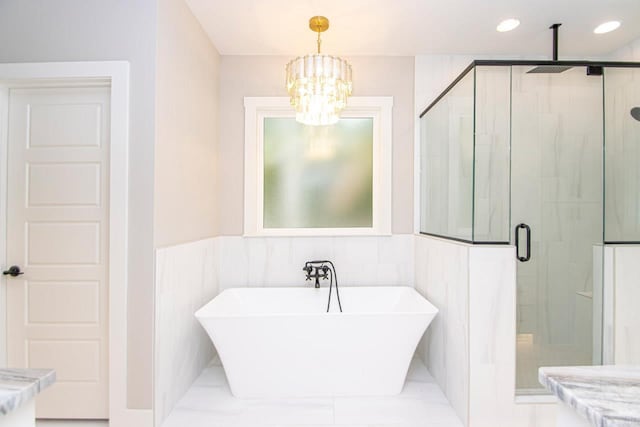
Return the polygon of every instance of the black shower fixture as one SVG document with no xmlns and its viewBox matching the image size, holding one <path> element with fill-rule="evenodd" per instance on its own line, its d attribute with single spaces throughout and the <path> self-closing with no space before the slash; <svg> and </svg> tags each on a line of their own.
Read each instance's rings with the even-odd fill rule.
<svg viewBox="0 0 640 427">
<path fill-rule="evenodd" d="M 534 68 L 528 71 L 527 73 L 539 74 L 554 73 L 561 73 L 573 67 L 570 66 L 560 65 L 542 65 Z M 563 24 L 559 23 L 555 23 L 548 28 L 553 30 L 553 46 L 552 61 L 558 61 L 559 27 Z"/>
<path fill-rule="evenodd" d="M 640 121 L 640 107 L 633 107 L 630 111 L 631 116 L 635 119 L 635 120 Z"/>
</svg>

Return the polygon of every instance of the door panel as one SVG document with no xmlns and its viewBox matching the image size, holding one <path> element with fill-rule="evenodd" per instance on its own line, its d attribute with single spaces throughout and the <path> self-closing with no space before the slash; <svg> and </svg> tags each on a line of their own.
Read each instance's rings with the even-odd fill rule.
<svg viewBox="0 0 640 427">
<path fill-rule="evenodd" d="M 100 206 L 100 164 L 92 163 L 61 163 L 59 164 L 30 164 L 27 173 L 27 198 L 29 207 L 40 206 L 80 205 L 93 206 Z"/>
<path fill-rule="evenodd" d="M 28 117 L 29 119 L 27 143 L 30 148 L 73 147 L 100 147 L 103 130 L 103 109 L 104 105 L 99 102 L 94 102 L 89 98 L 73 104 L 66 103 L 63 99 L 59 104 L 54 101 L 44 104 L 33 104 L 29 105 Z M 60 123 L 70 124 L 66 126 L 60 126 Z"/>
<path fill-rule="evenodd" d="M 69 87 L 65 88 L 35 88 L 13 89 L 9 91 L 7 263 L 21 267 L 25 275 L 7 279 L 8 364 L 15 367 L 56 368 L 58 381 L 51 389 L 37 398 L 36 409 L 38 418 L 108 418 L 108 276 L 108 229 L 109 87 Z"/>
<path fill-rule="evenodd" d="M 100 260 L 100 226 L 99 222 L 90 222 L 86 223 L 76 222 L 28 222 L 25 241 L 26 245 L 27 264 L 32 265 L 66 265 L 89 264 L 99 264 Z"/>
<path fill-rule="evenodd" d="M 530 242 L 526 239 L 524 231 L 520 231 L 520 253 L 524 255 L 526 242 L 531 246 L 531 259 L 517 262 L 517 356 L 516 385 L 519 394 L 539 394 L 541 390 L 537 375 L 539 366 L 598 365 L 599 342 L 594 333 L 594 284 L 594 249 L 602 245 L 602 209 L 603 115 L 602 76 L 587 75 L 585 67 L 576 67 L 561 73 L 547 74 L 527 73 L 531 67 L 513 67 L 511 170 L 512 206 L 511 210 L 512 234 L 520 222 L 530 226 Z"/>
</svg>

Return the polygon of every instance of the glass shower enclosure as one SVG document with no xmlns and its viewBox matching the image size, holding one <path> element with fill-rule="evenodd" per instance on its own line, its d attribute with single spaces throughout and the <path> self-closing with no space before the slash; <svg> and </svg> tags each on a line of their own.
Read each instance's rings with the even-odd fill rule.
<svg viewBox="0 0 640 427">
<path fill-rule="evenodd" d="M 420 116 L 421 140 L 421 233 L 476 244 L 511 244 L 516 246 L 517 296 L 516 388 L 519 394 L 535 394 L 543 392 L 537 380 L 539 366 L 585 365 L 600 364 L 602 360 L 602 252 L 604 244 L 640 243 L 640 122 L 634 113 L 640 105 L 640 63 L 541 61 L 474 61 Z"/>
</svg>

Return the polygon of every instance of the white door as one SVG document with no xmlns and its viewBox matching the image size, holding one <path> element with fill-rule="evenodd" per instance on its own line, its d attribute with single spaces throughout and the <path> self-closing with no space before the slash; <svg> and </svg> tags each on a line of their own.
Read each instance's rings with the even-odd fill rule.
<svg viewBox="0 0 640 427">
<path fill-rule="evenodd" d="M 53 368 L 57 371 L 57 384 L 37 398 L 36 409 L 38 418 L 108 418 L 108 277 L 109 111 L 109 88 L 104 86 L 10 89 L 9 94 L 8 145 L 7 266 L 17 265 L 24 274 L 13 277 L 7 274 L 7 349 L 8 365 L 12 367 Z"/>
</svg>

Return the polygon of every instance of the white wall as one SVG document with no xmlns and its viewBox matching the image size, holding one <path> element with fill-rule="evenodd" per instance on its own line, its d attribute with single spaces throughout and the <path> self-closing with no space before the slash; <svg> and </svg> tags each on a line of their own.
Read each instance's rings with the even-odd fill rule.
<svg viewBox="0 0 640 427">
<path fill-rule="evenodd" d="M 129 266 L 127 359 L 128 383 L 127 403 L 130 409 L 149 409 L 152 405 L 152 363 L 153 283 L 153 184 L 155 77 L 155 46 L 156 0 L 115 0 L 107 2 L 96 0 L 61 0 L 53 2 L 34 0 L 1 0 L 0 6 L 0 63 L 17 62 L 128 60 L 130 66 L 129 215 Z"/>
<path fill-rule="evenodd" d="M 197 240 L 214 236 L 218 206 L 216 202 L 216 150 L 218 134 L 219 78 L 220 56 L 183 0 L 158 0 L 156 96 L 156 124 L 154 208 L 154 231 L 155 247 L 159 247 Z"/>
<path fill-rule="evenodd" d="M 640 61 L 640 38 L 613 52 L 609 55 L 608 59 L 612 60 L 621 61 Z"/>
<path fill-rule="evenodd" d="M 213 357 L 214 347 L 192 314 L 218 293 L 214 272 L 217 205 L 215 191 L 219 93 L 219 54 L 183 0 L 158 0 L 156 90 L 156 124 L 154 205 L 154 236 L 156 251 L 155 303 L 154 420 L 156 426 L 160 426 L 180 398 Z"/>
</svg>

